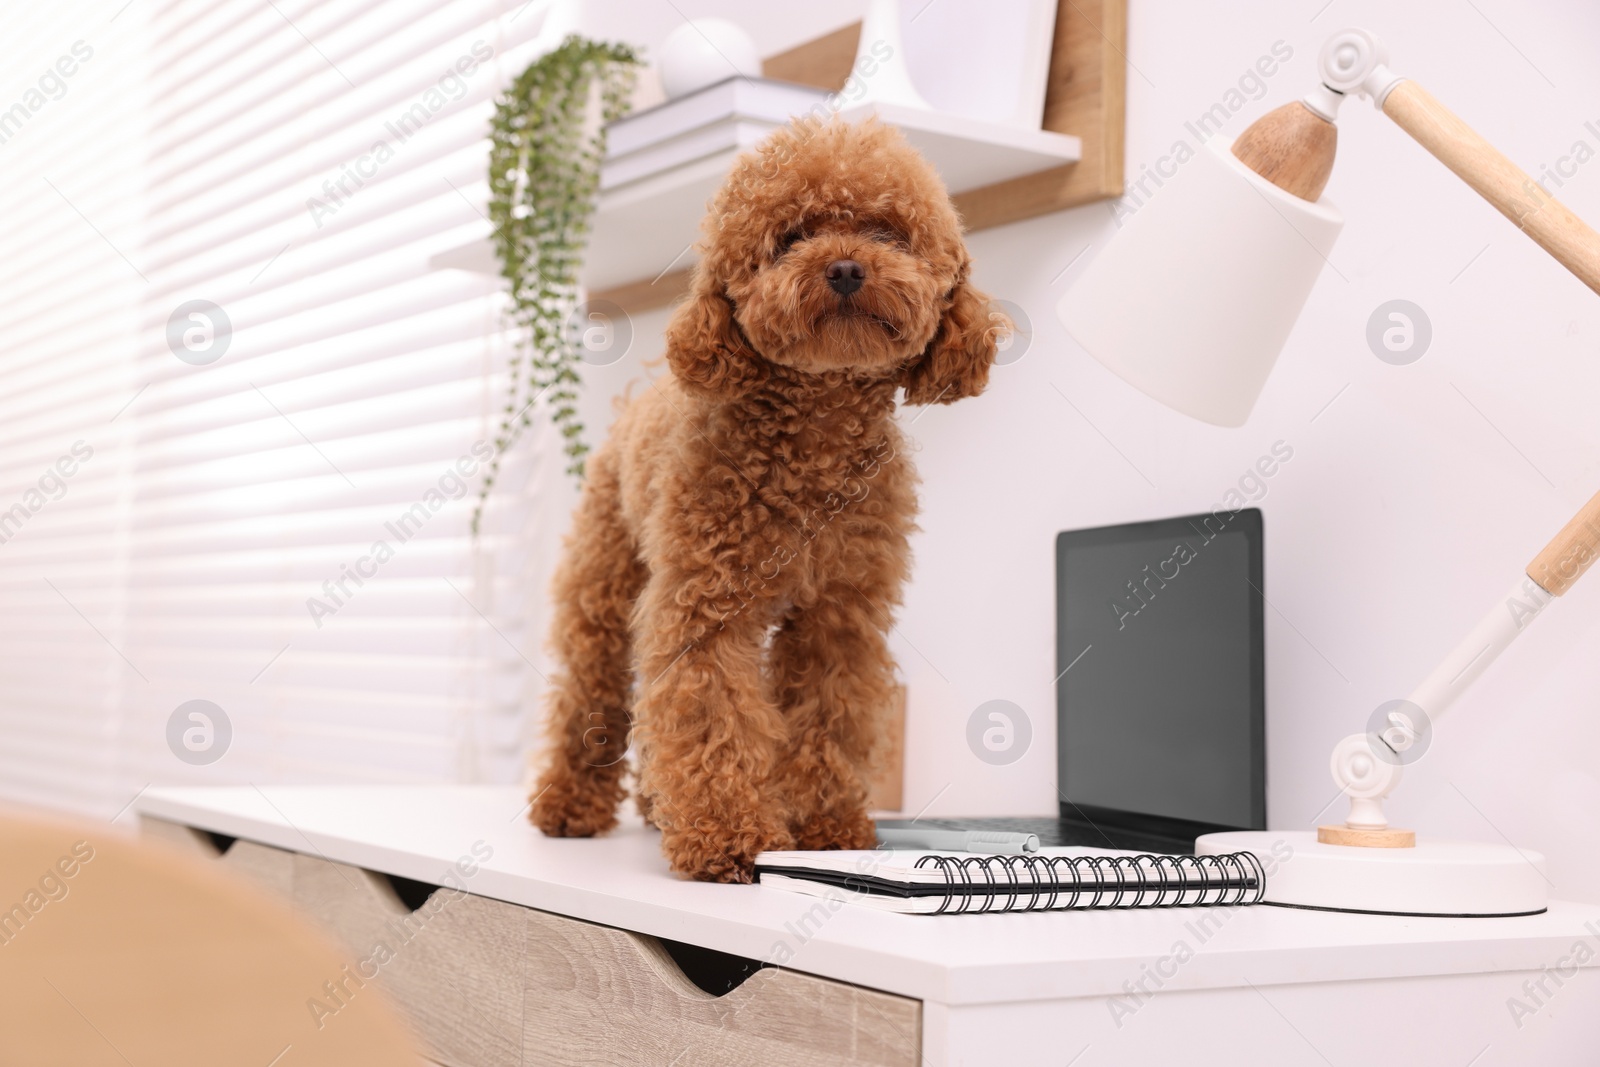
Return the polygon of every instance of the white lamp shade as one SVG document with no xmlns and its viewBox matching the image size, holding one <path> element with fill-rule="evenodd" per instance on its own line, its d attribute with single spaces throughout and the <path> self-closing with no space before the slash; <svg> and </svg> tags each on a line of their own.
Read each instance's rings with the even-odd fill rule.
<svg viewBox="0 0 1600 1067">
<path fill-rule="evenodd" d="M 1245 423 L 1342 227 L 1342 217 L 1330 203 L 1305 201 L 1276 187 L 1237 160 L 1227 147 L 1212 139 L 1127 219 L 1109 245 L 1088 267 L 1058 306 L 1058 313 L 1072 336 L 1103 364 L 1153 398 L 1185 414 L 1223 427 Z"/>
</svg>

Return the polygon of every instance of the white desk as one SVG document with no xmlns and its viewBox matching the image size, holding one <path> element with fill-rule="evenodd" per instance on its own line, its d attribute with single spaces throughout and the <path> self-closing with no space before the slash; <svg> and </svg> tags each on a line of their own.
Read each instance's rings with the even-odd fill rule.
<svg viewBox="0 0 1600 1067">
<path fill-rule="evenodd" d="M 148 790 L 137 803 L 140 814 L 420 881 L 440 883 L 444 871 L 480 842 L 493 852 L 464 887 L 471 893 L 609 926 L 703 946 L 923 1001 L 922 1060 L 930 1066 L 1007 1064 L 1308 1064 L 1594 1064 L 1600 1056 L 1600 906 L 1553 902 L 1547 915 L 1504 919 L 1411 919 L 1334 914 L 1266 907 L 923 917 L 888 915 L 848 906 L 817 910 L 818 900 L 769 888 L 691 883 L 669 875 L 654 833 L 634 823 L 601 840 L 548 840 L 527 824 L 521 791 L 500 787 L 272 787 Z M 1513 997 L 1531 1011 L 1514 1018 Z"/>
</svg>

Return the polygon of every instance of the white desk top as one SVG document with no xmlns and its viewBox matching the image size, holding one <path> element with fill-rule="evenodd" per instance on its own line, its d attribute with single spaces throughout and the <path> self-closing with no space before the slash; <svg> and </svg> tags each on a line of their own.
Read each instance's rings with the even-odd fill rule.
<svg viewBox="0 0 1600 1067">
<path fill-rule="evenodd" d="M 1538 969 L 1569 953 L 1589 921 L 1600 931 L 1600 906 L 1552 902 L 1546 915 L 1495 919 L 1437 919 L 1361 916 L 1268 907 L 905 917 L 844 905 L 828 913 L 826 902 L 770 887 L 702 884 L 672 877 L 659 851 L 658 835 L 635 822 L 599 839 L 547 839 L 526 822 L 526 798 L 516 787 L 250 787 L 150 789 L 136 805 L 146 815 L 417 880 L 439 883 L 445 870 L 481 842 L 494 850 L 465 888 L 478 895 L 785 965 L 799 970 L 948 1005 L 1112 995 L 1182 941 L 1194 955 L 1161 984 L 1167 990 Z"/>
</svg>

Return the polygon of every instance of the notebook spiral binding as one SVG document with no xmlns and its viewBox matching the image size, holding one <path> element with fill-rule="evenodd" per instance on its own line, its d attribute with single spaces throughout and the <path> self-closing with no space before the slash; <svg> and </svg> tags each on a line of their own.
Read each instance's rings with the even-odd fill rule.
<svg viewBox="0 0 1600 1067">
<path fill-rule="evenodd" d="M 930 855 L 917 860 L 916 868 L 937 866 L 952 885 L 1015 887 L 1013 892 L 983 893 L 955 893 L 942 900 L 936 914 L 969 912 L 1049 910 L 1070 893 L 1064 907 L 1185 907 L 1260 903 L 1265 893 L 1265 872 L 1256 856 L 1247 852 L 1216 856 L 1181 856 L 1146 854 L 1113 857 L 1091 856 L 1078 857 L 1013 855 L 950 856 Z M 1080 898 L 1091 892 L 1094 898 L 1080 905 Z M 1191 891 L 1196 894 L 1193 900 L 1184 900 Z"/>
</svg>

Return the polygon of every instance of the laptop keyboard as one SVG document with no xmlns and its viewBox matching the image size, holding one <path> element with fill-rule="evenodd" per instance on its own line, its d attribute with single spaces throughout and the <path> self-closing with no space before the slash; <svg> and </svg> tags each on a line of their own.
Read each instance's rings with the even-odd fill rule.
<svg viewBox="0 0 1600 1067">
<path fill-rule="evenodd" d="M 879 820 L 877 825 L 887 828 L 916 828 L 942 830 L 1028 833 L 1037 835 L 1043 847 L 1062 847 L 1066 846 L 1112 848 L 1149 852 L 1179 854 L 1193 854 L 1193 842 L 1139 834 L 1104 826 L 1099 829 L 1051 817 L 984 817 L 957 819 L 923 818 L 915 820 Z"/>
</svg>

